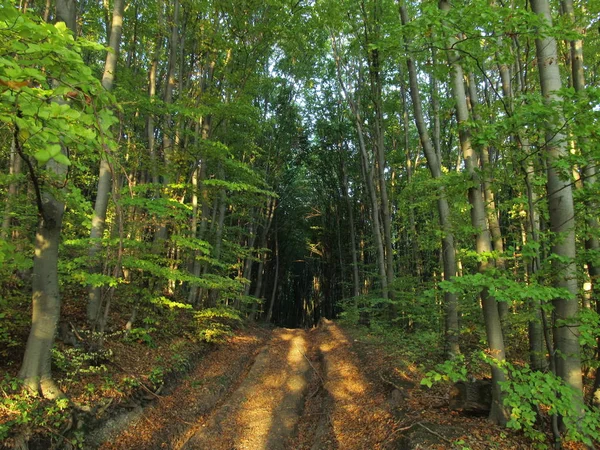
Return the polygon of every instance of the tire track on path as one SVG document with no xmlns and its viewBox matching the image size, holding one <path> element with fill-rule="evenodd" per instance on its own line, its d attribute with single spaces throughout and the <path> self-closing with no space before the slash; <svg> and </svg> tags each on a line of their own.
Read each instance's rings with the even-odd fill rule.
<svg viewBox="0 0 600 450">
<path fill-rule="evenodd" d="M 301 329 L 275 329 L 265 338 L 237 337 L 212 353 L 170 394 L 160 399 L 118 437 L 100 448 L 107 450 L 119 450 L 129 448 L 191 450 L 324 450 L 384 449 L 395 447 L 389 439 L 395 424 L 386 397 L 372 375 L 378 368 L 361 366 L 360 360 L 352 348 L 352 343 L 338 325 L 324 319 L 318 327 L 309 331 Z"/>
<path fill-rule="evenodd" d="M 235 392 L 216 410 L 204 422 L 199 431 L 182 446 L 182 450 L 201 449 L 224 450 L 259 450 L 264 449 L 277 450 L 290 448 L 287 443 L 294 435 L 301 416 L 308 384 L 308 375 L 311 367 L 305 353 L 308 349 L 307 334 L 304 330 L 276 329 L 269 344 L 261 351 L 247 375 Z"/>
</svg>

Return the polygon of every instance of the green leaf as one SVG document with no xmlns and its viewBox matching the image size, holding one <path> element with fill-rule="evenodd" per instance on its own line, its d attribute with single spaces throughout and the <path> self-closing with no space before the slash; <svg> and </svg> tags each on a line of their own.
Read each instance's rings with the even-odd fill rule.
<svg viewBox="0 0 600 450">
<path fill-rule="evenodd" d="M 47 147 L 47 150 L 50 156 L 50 158 L 54 158 L 59 154 L 61 153 L 62 149 L 61 145 L 59 144 L 52 144 Z"/>
<path fill-rule="evenodd" d="M 41 164 L 44 164 L 48 162 L 51 158 L 50 152 L 46 149 L 44 149 L 37 151 L 34 155 L 35 159 Z"/>
<path fill-rule="evenodd" d="M 68 158 L 65 154 L 61 153 L 57 154 L 59 155 L 53 156 L 53 158 L 57 163 L 62 164 L 68 166 L 72 165 L 71 164 L 70 160 Z"/>
</svg>

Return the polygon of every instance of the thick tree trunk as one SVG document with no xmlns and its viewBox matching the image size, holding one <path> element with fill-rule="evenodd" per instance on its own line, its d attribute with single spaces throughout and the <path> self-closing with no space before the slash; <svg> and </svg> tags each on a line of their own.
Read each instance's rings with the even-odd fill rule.
<svg viewBox="0 0 600 450">
<path fill-rule="evenodd" d="M 575 218 L 571 182 L 561 177 L 554 165 L 559 160 L 567 155 L 566 141 L 561 129 L 565 121 L 559 110 L 555 110 L 555 114 L 550 115 L 556 119 L 546 124 L 545 154 L 547 159 L 547 181 L 548 203 L 551 230 L 558 238 L 553 246 L 553 253 L 561 258 L 560 262 L 555 262 L 555 285 L 571 292 L 571 298 L 559 298 L 554 300 L 554 342 L 556 351 L 559 355 L 556 359 L 557 374 L 581 396 L 583 387 L 582 382 L 581 363 L 577 314 L 579 309 L 577 296 L 578 292 L 575 261 L 576 250 L 575 237 Z M 553 37 L 536 38 L 537 60 L 542 94 L 550 107 L 554 109 L 559 108 L 552 103 L 561 100 L 558 92 L 562 87 L 558 63 L 557 43 Z M 547 0 L 531 0 L 532 10 L 551 26 L 552 20 Z M 582 401 L 581 398 L 574 401 Z"/>
<path fill-rule="evenodd" d="M 47 191 L 39 193 L 42 199 L 39 211 L 40 219 L 35 239 L 35 245 L 32 280 L 32 325 L 26 346 L 22 364 L 19 375 L 30 390 L 49 398 L 54 398 L 64 395 L 53 381 L 51 371 L 51 351 L 54 341 L 60 316 L 60 298 L 58 274 L 58 251 L 62 228 L 62 221 L 65 208 L 64 202 Z M 75 34 L 75 23 L 76 5 L 74 0 L 57 0 L 57 21 L 63 21 Z M 65 179 L 68 167 L 51 159 L 46 165 L 46 170 L 58 179 Z M 66 195 L 65 188 L 61 188 L 59 194 Z M 66 155 L 64 147 L 62 152 Z"/>
<path fill-rule="evenodd" d="M 64 209 L 64 203 L 45 193 L 43 197 L 43 208 L 40 212 L 43 217 L 36 233 L 32 284 L 33 292 L 32 325 L 26 347 L 22 366 L 19 374 L 28 388 L 33 392 L 39 392 L 45 397 L 54 398 L 62 394 L 52 380 L 51 367 L 51 351 L 56 333 L 58 321 L 60 316 L 60 297 L 58 277 L 58 252 Z M 48 169 L 56 173 L 64 173 L 63 168 L 54 162 L 48 162 Z"/>
<path fill-rule="evenodd" d="M 490 265 L 484 255 L 492 253 L 492 247 L 481 183 L 477 174 L 477 157 L 471 143 L 470 132 L 468 128 L 469 115 L 464 82 L 464 72 L 455 53 L 449 50 L 448 57 L 452 70 L 452 92 L 455 103 L 459 134 L 460 145 L 467 174 L 472 181 L 473 185 L 468 191 L 468 196 L 471 207 L 471 223 L 476 232 L 476 252 L 484 256 L 479 265 L 479 272 L 484 273 L 488 271 Z M 505 350 L 504 341 L 497 301 L 489 293 L 486 288 L 480 293 L 490 357 L 494 361 L 491 365 L 492 377 L 492 405 L 489 418 L 492 422 L 504 425 L 508 419 L 508 414 L 503 403 L 503 394 L 499 384 L 507 378 L 500 367 L 505 359 Z M 449 1 L 441 0 L 439 4 L 442 11 L 448 11 L 450 7 Z M 449 37 L 449 48 L 452 48 L 455 41 L 455 37 Z"/>
<path fill-rule="evenodd" d="M 421 99 L 418 87 L 417 72 L 412 58 L 408 54 L 406 59 L 409 77 L 409 87 L 417 129 L 431 175 L 435 179 L 440 179 L 442 175 L 441 162 L 431 140 L 425 123 Z M 440 226 L 442 230 L 442 260 L 444 271 L 444 280 L 450 281 L 456 276 L 456 268 L 454 238 L 451 227 L 450 218 L 450 208 L 448 203 L 444 186 L 440 184 L 437 202 Z M 455 293 L 445 292 L 444 296 L 446 341 L 447 355 L 451 358 L 460 353 L 460 348 L 458 340 L 459 333 L 458 312 L 458 303 Z M 400 10 L 402 24 L 406 25 L 409 21 L 405 7 L 401 5 Z M 405 36 L 407 53 L 409 52 L 409 41 Z"/>
<path fill-rule="evenodd" d="M 92 265 L 90 273 L 101 273 L 102 265 L 100 261 L 96 261 L 101 252 L 103 236 L 112 182 L 112 167 L 109 161 L 110 151 L 106 146 L 100 162 L 98 185 L 90 235 L 91 244 L 89 256 Z M 112 90 L 118 62 L 122 32 L 123 16 L 125 0 L 115 0 L 109 42 L 109 46 L 112 50 L 107 53 L 104 72 L 102 79 L 102 85 L 108 91 Z M 88 291 L 87 320 L 94 329 L 98 320 L 102 302 L 100 286 L 90 286 Z"/>
<path fill-rule="evenodd" d="M 600 242 L 597 236 L 600 224 L 596 215 L 598 208 L 598 203 L 588 196 L 585 202 L 588 213 L 586 217 L 587 235 L 585 242 L 585 247 L 590 256 L 587 262 L 590 286 L 590 297 L 595 301 L 599 313 L 600 311 L 600 303 L 598 283 L 600 279 L 600 264 L 595 263 L 600 252 Z M 585 86 L 585 79 L 583 61 L 583 42 L 580 38 L 570 42 L 572 83 L 576 92 L 583 93 Z M 582 169 L 583 186 L 592 192 L 597 181 L 597 172 L 595 164 L 590 161 Z M 563 11 L 571 23 L 575 26 L 575 12 L 572 0 L 562 0 Z M 594 404 L 600 408 L 600 366 L 596 371 L 593 395 Z M 600 360 L 600 335 L 597 339 L 597 356 Z M 588 147 L 589 142 L 585 141 L 579 143 L 581 148 Z M 582 34 L 584 30 L 576 30 Z"/>
</svg>

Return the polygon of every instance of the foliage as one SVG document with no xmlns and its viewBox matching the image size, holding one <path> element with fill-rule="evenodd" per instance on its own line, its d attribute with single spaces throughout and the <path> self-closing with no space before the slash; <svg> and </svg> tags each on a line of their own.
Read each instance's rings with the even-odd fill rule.
<svg viewBox="0 0 600 450">
<path fill-rule="evenodd" d="M 17 429 L 21 430 L 53 429 L 59 430 L 65 427 L 71 418 L 69 400 L 65 398 L 59 398 L 55 400 L 42 399 L 31 394 L 27 389 L 23 389 L 20 380 L 6 375 L 0 382 L 0 407 L 3 411 L 3 416 L 8 418 L 0 424 L 0 441 L 6 439 L 10 434 L 14 434 Z"/>
<path fill-rule="evenodd" d="M 42 165 L 52 159 L 61 165 L 72 165 L 69 157 L 63 153 L 61 145 L 67 145 L 74 153 L 89 152 L 91 145 L 110 142 L 108 129 L 115 120 L 107 106 L 112 100 L 82 60 L 81 53 L 85 48 L 102 49 L 98 44 L 81 39 L 76 41 L 63 22 L 53 25 L 38 21 L 17 11 L 10 2 L 4 1 L 0 5 L 3 18 L 0 22 L 0 34 L 3 44 L 0 50 L 0 121 L 13 129 L 18 149 L 32 156 Z"/>
<path fill-rule="evenodd" d="M 128 331 L 125 335 L 125 340 L 132 342 L 139 342 L 143 343 L 149 347 L 155 347 L 154 341 L 151 334 L 157 330 L 153 327 L 135 327 Z"/>
<path fill-rule="evenodd" d="M 467 369 L 465 365 L 465 360 L 463 355 L 458 355 L 454 358 L 446 361 L 436 366 L 435 370 L 428 371 L 425 376 L 421 381 L 421 384 L 431 388 L 434 383 L 445 381 L 450 381 L 454 383 L 460 381 L 467 381 Z"/>
<path fill-rule="evenodd" d="M 215 308 L 209 308 L 196 312 L 194 315 L 196 322 L 195 338 L 208 343 L 217 343 L 222 342 L 233 335 L 233 330 L 242 324 L 242 318 L 239 311 L 225 307 L 219 307 Z"/>
<path fill-rule="evenodd" d="M 63 372 L 66 380 L 71 381 L 79 379 L 82 375 L 91 374 L 101 374 L 107 371 L 106 362 L 111 360 L 113 355 L 111 349 L 100 349 L 94 351 L 76 347 L 67 347 L 61 350 L 55 346 L 52 350 L 52 358 L 54 366 L 62 372 Z"/>
<path fill-rule="evenodd" d="M 501 383 L 501 387 L 506 394 L 504 402 L 510 409 L 510 419 L 506 427 L 517 429 L 522 429 L 528 437 L 541 444 L 545 441 L 545 434 L 536 428 L 538 415 L 543 412 L 549 416 L 555 415 L 560 417 L 567 430 L 565 439 L 591 446 L 600 439 L 600 411 L 586 406 L 577 399 L 577 393 L 561 379 L 553 374 L 548 372 L 533 371 L 526 365 L 519 367 L 507 363 L 503 369 L 509 377 L 508 381 Z"/>
</svg>

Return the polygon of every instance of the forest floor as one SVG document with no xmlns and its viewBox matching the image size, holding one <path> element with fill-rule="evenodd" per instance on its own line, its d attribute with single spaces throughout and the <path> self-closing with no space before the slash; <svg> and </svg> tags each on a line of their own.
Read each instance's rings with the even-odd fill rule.
<svg viewBox="0 0 600 450">
<path fill-rule="evenodd" d="M 533 447 L 523 435 L 493 426 L 482 417 L 466 417 L 448 410 L 448 388 L 427 389 L 418 385 L 422 375 L 416 366 L 407 363 L 367 338 L 368 333 L 354 329 L 343 330 L 337 323 L 325 320 L 312 330 L 278 328 L 271 331 L 258 328 L 248 328 L 204 356 L 201 361 L 170 389 L 159 394 L 151 404 L 135 412 L 126 420 L 105 423 L 100 432 L 88 436 L 87 447 L 108 450 L 140 448 L 147 449 L 176 449 L 247 450 L 310 449 L 528 449 Z"/>
</svg>

